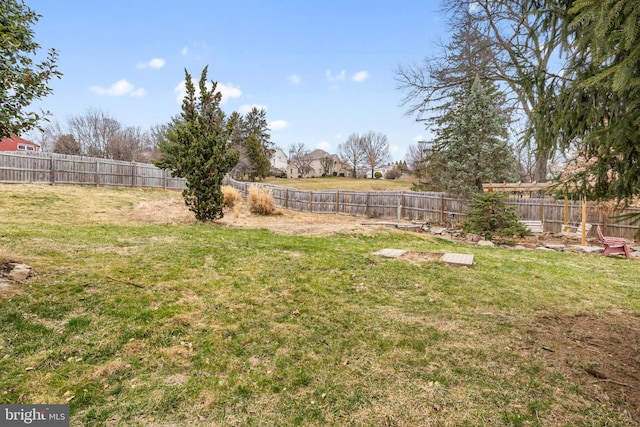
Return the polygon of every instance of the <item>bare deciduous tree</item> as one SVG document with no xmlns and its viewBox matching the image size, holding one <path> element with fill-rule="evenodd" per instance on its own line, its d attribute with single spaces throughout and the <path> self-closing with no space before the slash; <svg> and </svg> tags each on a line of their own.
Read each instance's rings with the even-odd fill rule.
<svg viewBox="0 0 640 427">
<path fill-rule="evenodd" d="M 298 143 L 296 144 L 292 144 L 289 149 L 289 162 L 292 166 L 296 168 L 299 176 L 303 177 L 307 175 L 311 170 L 311 160 L 309 156 L 310 151 L 307 149 L 303 143 Z"/>
<path fill-rule="evenodd" d="M 362 166 L 366 159 L 366 148 L 362 142 L 361 136 L 356 133 L 352 133 L 344 143 L 338 145 L 338 153 L 341 159 L 352 168 L 353 178 L 357 177 L 358 168 Z"/>
<path fill-rule="evenodd" d="M 82 155 L 128 161 L 138 161 L 145 162 L 151 160 L 152 137 L 137 127 L 125 127 L 117 120 L 98 110 L 88 110 L 83 114 L 70 117 L 67 121 L 67 126 L 63 127 L 56 123 L 47 129 L 59 149 Z M 57 144 L 63 136 L 62 145 Z M 76 144 L 80 147 L 79 152 L 75 146 Z M 71 137 L 75 142 L 71 145 Z"/>
<path fill-rule="evenodd" d="M 546 179 L 547 164 L 553 154 L 547 148 L 546 140 L 554 138 L 546 121 L 559 85 L 563 78 L 552 60 L 558 53 L 561 41 L 562 13 L 557 13 L 557 19 L 551 21 L 541 6 L 561 11 L 564 6 L 561 0 L 550 0 L 544 3 L 537 0 L 477 0 L 473 2 L 454 0 L 443 0 L 450 15 L 453 32 L 459 39 L 443 47 L 444 57 L 426 59 L 422 66 L 400 67 L 397 72 L 398 87 L 406 93 L 405 102 L 408 107 L 408 114 L 421 118 L 449 105 L 452 88 L 461 85 L 469 86 L 477 73 L 483 81 L 492 81 L 500 85 L 501 90 L 508 90 L 514 111 L 526 118 L 522 142 L 534 146 L 537 157 L 535 178 L 540 181 Z"/>
<path fill-rule="evenodd" d="M 370 131 L 361 137 L 361 143 L 364 147 L 366 163 L 371 172 L 371 178 L 374 179 L 375 168 L 389 162 L 390 158 L 390 147 L 388 141 L 387 136 L 381 133 Z"/>
</svg>

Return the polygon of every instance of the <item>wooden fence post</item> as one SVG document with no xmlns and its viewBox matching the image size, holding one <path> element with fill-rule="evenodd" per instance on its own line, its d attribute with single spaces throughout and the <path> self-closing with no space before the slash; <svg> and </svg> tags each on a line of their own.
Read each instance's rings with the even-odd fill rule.
<svg viewBox="0 0 640 427">
<path fill-rule="evenodd" d="M 582 227 L 581 236 L 581 245 L 586 245 L 586 222 L 587 208 L 586 197 L 583 197 L 582 204 L 582 210 L 581 229 Z"/>
<path fill-rule="evenodd" d="M 398 195 L 397 200 L 397 220 L 399 223 L 402 219 L 402 192 Z"/>
<path fill-rule="evenodd" d="M 97 158 L 96 160 L 96 176 L 95 183 L 96 187 L 99 187 L 100 185 L 100 162 Z"/>
<path fill-rule="evenodd" d="M 335 211 L 337 215 L 339 212 L 339 191 L 340 190 L 336 191 L 336 204 Z"/>
<path fill-rule="evenodd" d="M 541 222 L 543 230 L 544 230 L 544 201 L 541 201 L 539 207 L 539 219 Z"/>
<path fill-rule="evenodd" d="M 55 183 L 55 160 L 52 155 L 50 158 L 50 181 L 51 185 L 54 185 Z"/>
<path fill-rule="evenodd" d="M 135 162 L 132 162 L 132 180 L 131 187 L 135 187 L 137 174 L 136 176 L 137 167 Z"/>
<path fill-rule="evenodd" d="M 311 191 L 309 191 L 308 209 L 308 210 L 311 214 L 313 212 L 312 199 L 313 195 L 312 197 L 313 192 Z"/>
<path fill-rule="evenodd" d="M 370 195 L 369 192 L 366 192 L 365 201 L 365 217 L 369 218 L 369 206 L 370 198 L 369 200 Z"/>
<path fill-rule="evenodd" d="M 444 214 L 444 195 L 441 194 L 439 201 L 440 201 L 440 224 L 444 224 L 445 223 Z"/>
</svg>

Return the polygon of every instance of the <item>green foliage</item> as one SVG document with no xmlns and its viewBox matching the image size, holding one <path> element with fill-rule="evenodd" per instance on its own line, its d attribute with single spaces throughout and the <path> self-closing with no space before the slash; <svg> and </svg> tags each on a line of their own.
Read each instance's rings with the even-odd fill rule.
<svg viewBox="0 0 640 427">
<path fill-rule="evenodd" d="M 435 152 L 431 157 L 433 168 L 438 166 L 442 169 L 440 173 L 433 173 L 444 190 L 451 193 L 468 196 L 475 192 L 482 191 L 482 182 L 511 180 L 515 164 L 513 152 L 507 142 L 507 128 L 508 118 L 495 103 L 501 98 L 495 95 L 495 85 L 483 85 L 477 77 L 467 96 L 460 99 L 459 103 L 443 118 Z"/>
<path fill-rule="evenodd" d="M 247 139 L 245 143 L 245 151 L 250 164 L 249 173 L 249 178 L 253 181 L 257 178 L 263 178 L 269 175 L 270 169 L 270 162 L 263 145 L 256 134 L 252 133 Z"/>
<path fill-rule="evenodd" d="M 561 149 L 569 151 L 575 149 L 587 161 L 581 173 L 575 174 L 571 180 L 579 192 L 595 199 L 609 199 L 628 200 L 640 194 L 640 116 L 636 113 L 640 107 L 640 9 L 637 2 L 613 0 L 576 0 L 569 11 L 572 18 L 568 26 L 565 42 L 569 50 L 567 75 L 572 77 L 549 112 L 548 124 L 558 137 L 550 147 L 554 148 L 559 140 Z"/>
<path fill-rule="evenodd" d="M 469 219 L 463 223 L 463 230 L 468 233 L 474 233 L 483 235 L 487 240 L 494 236 L 506 237 L 517 236 L 523 237 L 527 233 L 527 229 L 523 224 L 519 222 L 519 217 L 514 207 L 506 204 L 506 194 L 499 192 L 490 192 L 486 193 L 477 193 L 473 195 L 473 200 L 471 204 L 471 209 L 468 214 Z"/>
<path fill-rule="evenodd" d="M 52 93 L 52 89 L 46 85 L 53 77 L 60 78 L 61 74 L 56 68 L 57 53 L 54 48 L 49 50 L 46 59 L 38 63 L 34 63 L 34 58 L 41 46 L 33 40 L 34 34 L 31 27 L 36 23 L 40 16 L 25 5 L 23 1 L 11 0 L 3 0 L 0 5 L 0 139 L 15 134 L 20 134 L 36 127 L 47 112 L 36 113 L 25 110 L 33 101 Z"/>
<path fill-rule="evenodd" d="M 374 175 L 375 180 L 376 179 L 378 179 L 382 178 L 383 175 L 382 174 L 380 171 L 376 171 Z"/>
<path fill-rule="evenodd" d="M 217 82 L 211 82 L 211 88 L 207 87 L 207 67 L 204 67 L 199 84 L 199 94 L 196 98 L 196 90 L 189 73 L 185 70 L 186 89 L 187 93 L 183 101 L 181 117 L 177 118 L 168 130 L 166 138 L 158 145 L 163 157 L 155 163 L 158 167 L 171 169 L 174 176 L 187 178 L 187 188 L 182 192 L 186 204 L 200 222 L 223 217 L 223 195 L 221 189 L 223 178 L 238 162 L 238 153 L 229 148 L 228 132 L 223 113 L 219 106 L 222 95 L 216 91 Z"/>
</svg>

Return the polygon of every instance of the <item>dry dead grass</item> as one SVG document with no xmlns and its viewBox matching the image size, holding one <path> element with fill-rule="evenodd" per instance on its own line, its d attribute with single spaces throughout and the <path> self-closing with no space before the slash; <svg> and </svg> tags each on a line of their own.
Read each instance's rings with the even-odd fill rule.
<svg viewBox="0 0 640 427">
<path fill-rule="evenodd" d="M 251 213 L 267 216 L 270 215 L 278 215 L 282 214 L 282 210 L 276 208 L 274 199 L 270 189 L 265 187 L 251 186 L 249 190 L 248 199 L 249 209 Z"/>
</svg>

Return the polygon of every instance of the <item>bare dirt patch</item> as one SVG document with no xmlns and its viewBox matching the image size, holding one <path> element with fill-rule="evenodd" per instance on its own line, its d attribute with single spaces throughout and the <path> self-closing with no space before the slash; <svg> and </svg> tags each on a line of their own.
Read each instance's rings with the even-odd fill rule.
<svg viewBox="0 0 640 427">
<path fill-rule="evenodd" d="M 523 350 L 530 351 L 532 356 L 542 360 L 550 368 L 564 373 L 578 381 L 589 386 L 584 388 L 589 394 L 589 399 L 603 405 L 621 407 L 636 422 L 640 423 L 640 317 L 634 315 L 618 313 L 600 315 L 584 314 L 565 316 L 561 315 L 541 317 L 527 330 L 528 342 Z"/>
<path fill-rule="evenodd" d="M 408 251 L 399 258 L 412 263 L 431 262 L 436 262 L 440 261 L 443 255 L 443 252 L 435 252 L 413 251 Z"/>
</svg>

